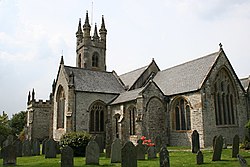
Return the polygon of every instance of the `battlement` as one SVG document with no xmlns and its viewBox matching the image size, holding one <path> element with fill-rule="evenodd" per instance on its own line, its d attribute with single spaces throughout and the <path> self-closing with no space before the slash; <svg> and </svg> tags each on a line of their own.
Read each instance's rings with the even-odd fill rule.
<svg viewBox="0 0 250 167">
<path fill-rule="evenodd" d="M 33 107 L 51 107 L 52 103 L 51 100 L 45 100 L 45 101 L 41 99 L 36 100 L 36 99 L 29 101 L 28 104 L 28 108 Z"/>
</svg>

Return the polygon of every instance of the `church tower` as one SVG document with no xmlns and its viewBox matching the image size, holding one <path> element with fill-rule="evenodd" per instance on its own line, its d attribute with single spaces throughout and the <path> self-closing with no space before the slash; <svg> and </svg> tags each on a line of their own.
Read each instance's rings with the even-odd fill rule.
<svg viewBox="0 0 250 167">
<path fill-rule="evenodd" d="M 81 26 L 81 19 L 79 20 L 78 29 L 76 33 L 77 42 L 76 51 L 76 67 L 93 70 L 100 71 L 106 71 L 106 39 L 107 31 L 105 27 L 104 18 L 102 15 L 102 20 L 101 27 L 99 31 L 99 36 L 98 34 L 97 27 L 96 23 L 94 29 L 93 36 L 90 35 L 91 29 L 89 22 L 88 12 L 86 12 L 86 16 L 83 28 Z"/>
</svg>

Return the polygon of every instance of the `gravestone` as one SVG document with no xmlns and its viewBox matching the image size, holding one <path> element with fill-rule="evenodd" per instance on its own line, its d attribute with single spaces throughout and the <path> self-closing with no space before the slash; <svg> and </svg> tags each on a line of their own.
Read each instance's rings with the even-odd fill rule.
<svg viewBox="0 0 250 167">
<path fill-rule="evenodd" d="M 48 139 L 49 138 L 45 138 L 42 142 L 42 154 L 45 154 L 45 145 Z"/>
<path fill-rule="evenodd" d="M 63 148 L 61 152 L 61 167 L 73 167 L 74 165 L 74 158 L 73 154 L 74 156 L 73 149 L 71 147 L 67 146 L 63 147 Z"/>
<path fill-rule="evenodd" d="M 217 161 L 221 160 L 222 149 L 223 147 L 223 138 L 221 135 L 218 137 L 216 137 L 214 148 L 213 156 L 212 161 Z"/>
<path fill-rule="evenodd" d="M 25 140 L 22 144 L 22 156 L 31 156 L 31 142 L 29 140 Z"/>
<path fill-rule="evenodd" d="M 218 136 L 214 136 L 213 139 L 213 149 L 214 151 L 215 141 L 217 137 Z"/>
<path fill-rule="evenodd" d="M 116 138 L 112 144 L 111 147 L 111 163 L 120 163 L 121 161 L 121 147 L 122 149 L 121 140 L 117 138 Z"/>
<path fill-rule="evenodd" d="M 32 142 L 32 155 L 36 156 L 39 155 L 40 155 L 40 144 L 38 140 L 36 139 L 35 138 Z"/>
<path fill-rule="evenodd" d="M 121 153 L 122 162 L 121 163 L 121 167 L 137 167 L 137 163 L 136 150 L 134 145 L 131 141 L 127 141 L 129 142 L 126 142 L 122 148 Z"/>
<path fill-rule="evenodd" d="M 149 147 L 147 151 L 148 157 L 148 159 L 152 159 L 157 158 L 156 154 L 157 154 L 155 147 L 151 146 L 152 147 Z"/>
<path fill-rule="evenodd" d="M 239 154 L 239 136 L 237 135 L 235 135 L 233 139 L 232 152 L 232 158 L 237 158 L 237 154 Z"/>
<path fill-rule="evenodd" d="M 225 137 L 223 137 L 223 149 L 227 149 L 227 142 Z"/>
<path fill-rule="evenodd" d="M 99 159 L 100 153 L 98 144 L 93 140 L 91 140 L 88 144 L 86 148 L 86 155 L 85 153 L 86 159 L 86 165 L 99 165 Z"/>
<path fill-rule="evenodd" d="M 99 149 L 100 153 L 103 153 L 104 151 L 105 145 L 104 144 L 104 140 L 103 136 L 99 135 L 96 135 L 93 140 L 98 144 L 100 151 Z"/>
<path fill-rule="evenodd" d="M 141 143 L 143 142 L 138 142 L 138 143 L 135 147 L 137 156 L 137 160 L 145 160 L 145 146 Z"/>
<path fill-rule="evenodd" d="M 166 147 L 162 147 L 159 154 L 160 156 L 160 167 L 169 167 L 170 166 L 169 159 L 169 153 Z"/>
<path fill-rule="evenodd" d="M 199 150 L 197 153 L 196 158 L 196 163 L 199 165 L 204 163 L 203 153 Z"/>
<path fill-rule="evenodd" d="M 49 139 L 46 141 L 45 148 L 45 158 L 56 158 L 56 143 L 53 139 Z"/>
<path fill-rule="evenodd" d="M 3 160 L 3 165 L 16 165 L 16 149 L 14 145 L 12 144 L 11 144 L 7 145 L 7 146 L 3 148 L 2 152 Z"/>
<path fill-rule="evenodd" d="M 157 135 L 155 138 L 154 142 L 157 154 L 158 153 L 159 153 L 162 146 L 162 140 L 160 135 Z"/>
<path fill-rule="evenodd" d="M 198 134 L 197 130 L 194 130 L 191 136 L 192 140 L 192 153 L 197 153 L 200 149 L 199 132 Z"/>
<path fill-rule="evenodd" d="M 238 153 L 237 157 L 241 166 L 242 167 L 248 167 L 247 161 L 240 155 Z"/>
<path fill-rule="evenodd" d="M 15 143 L 13 143 L 16 148 L 16 156 L 18 157 L 22 157 L 22 142 L 18 139 L 13 142 Z"/>
</svg>

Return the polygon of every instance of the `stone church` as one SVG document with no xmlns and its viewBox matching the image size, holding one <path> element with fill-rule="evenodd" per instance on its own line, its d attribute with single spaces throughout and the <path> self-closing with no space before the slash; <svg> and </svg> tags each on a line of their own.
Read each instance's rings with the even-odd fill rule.
<svg viewBox="0 0 250 167">
<path fill-rule="evenodd" d="M 83 26 L 80 19 L 76 36 L 76 66 L 74 67 L 65 65 L 62 57 L 56 78 L 53 83 L 49 101 L 35 100 L 35 91 L 28 95 L 27 118 L 27 139 L 35 138 L 42 139 L 46 137 L 51 137 L 58 141 L 63 134 L 73 131 L 86 131 L 93 135 L 101 137 L 106 145 L 110 145 L 115 138 L 120 138 L 123 142 L 130 140 L 134 142 L 142 136 L 146 137 L 153 140 L 159 135 L 164 143 L 173 146 L 190 146 L 191 142 L 191 135 L 193 130 L 197 130 L 200 135 L 200 143 L 202 147 L 211 146 L 214 135 L 221 135 L 226 138 L 228 143 L 232 143 L 233 136 L 238 134 L 242 140 L 247 133 L 244 127 L 249 118 L 250 100 L 249 81 L 249 77 L 240 80 L 237 76 L 221 45 L 218 50 L 208 55 L 199 58 L 161 71 L 153 59 L 150 64 L 118 76 L 115 71 L 110 72 L 106 71 L 106 44 L 107 32 L 103 16 L 100 28 L 98 33 L 97 24 L 92 31 L 89 22 L 88 12 Z"/>
</svg>

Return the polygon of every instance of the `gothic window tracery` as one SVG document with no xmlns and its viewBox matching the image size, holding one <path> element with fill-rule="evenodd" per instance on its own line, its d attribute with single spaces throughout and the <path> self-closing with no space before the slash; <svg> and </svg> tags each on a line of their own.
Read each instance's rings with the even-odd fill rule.
<svg viewBox="0 0 250 167">
<path fill-rule="evenodd" d="M 104 132 L 104 125 L 105 127 L 104 122 L 105 117 L 104 115 L 105 109 L 105 105 L 99 102 L 97 102 L 91 107 L 90 112 L 90 132 Z"/>
<path fill-rule="evenodd" d="M 230 78 L 228 72 L 224 69 L 223 69 L 218 72 L 218 73 L 214 83 L 214 101 L 215 111 L 216 125 L 235 125 L 236 123 L 235 117 L 236 109 L 235 105 L 236 101 L 235 95 L 236 97 L 235 91 L 232 80 Z"/>
<path fill-rule="evenodd" d="M 56 98 L 57 102 L 57 128 L 64 128 L 64 124 L 65 110 L 65 97 L 64 90 L 62 86 L 60 86 L 58 87 L 57 96 L 57 100 Z"/>
<path fill-rule="evenodd" d="M 98 67 L 99 65 L 99 56 L 97 52 L 95 52 L 92 57 L 92 67 Z"/>
<path fill-rule="evenodd" d="M 136 133 L 135 129 L 136 115 L 136 108 L 134 107 L 130 107 L 128 111 L 130 112 L 128 112 L 129 116 L 129 131 L 130 135 L 135 135 Z"/>
<path fill-rule="evenodd" d="M 191 128 L 190 111 L 190 106 L 188 102 L 183 98 L 179 98 L 175 101 L 174 106 L 173 118 L 174 129 L 178 131 L 179 130 L 190 130 Z"/>
</svg>

